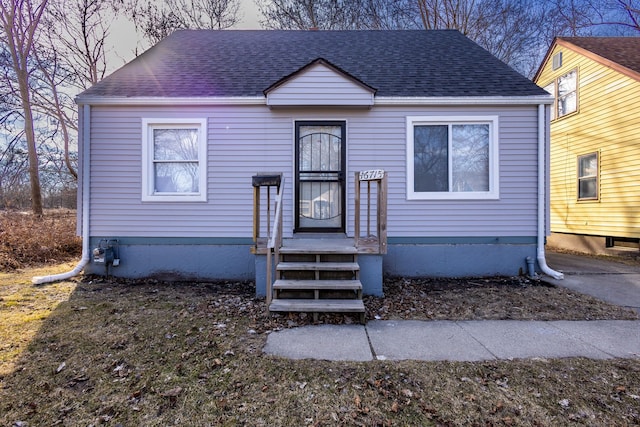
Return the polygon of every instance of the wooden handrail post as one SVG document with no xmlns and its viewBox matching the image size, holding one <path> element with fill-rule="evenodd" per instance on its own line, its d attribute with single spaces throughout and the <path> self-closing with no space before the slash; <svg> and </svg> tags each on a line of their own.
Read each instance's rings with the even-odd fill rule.
<svg viewBox="0 0 640 427">
<path fill-rule="evenodd" d="M 354 232 L 354 242 L 356 247 L 359 247 L 360 240 L 361 190 L 361 181 L 367 181 L 367 202 L 366 221 L 367 220 L 365 241 L 373 242 L 375 237 L 378 243 L 378 253 L 386 255 L 387 247 L 387 174 L 384 170 L 369 170 L 367 171 L 355 172 L 355 181 Z M 371 183 L 373 181 L 377 183 L 376 227 L 377 234 L 373 236 L 371 232 Z"/>
<path fill-rule="evenodd" d="M 378 215 L 377 220 L 379 250 L 380 254 L 387 254 L 387 213 L 388 175 L 386 171 L 379 182 L 378 189 L 378 198 L 377 211 Z"/>
<path fill-rule="evenodd" d="M 275 202 L 276 206 L 273 221 L 273 226 L 267 242 L 267 256 L 266 295 L 267 311 L 269 314 L 269 306 L 271 303 L 273 296 L 273 282 L 272 278 L 273 260 L 275 257 L 275 262 L 278 262 L 279 256 L 279 251 L 282 244 L 283 209 L 282 206 L 283 200 L 284 178 L 282 178 L 278 186 L 278 193 Z"/>
<path fill-rule="evenodd" d="M 252 177 L 252 184 L 254 188 L 253 236 L 256 254 L 262 253 L 263 248 L 261 245 L 265 244 L 266 264 L 266 284 L 265 289 L 267 305 L 267 311 L 273 297 L 273 259 L 274 255 L 278 258 L 280 246 L 282 245 L 282 207 L 284 182 L 283 173 L 258 173 Z M 262 186 L 267 188 L 266 199 L 266 219 L 262 217 L 261 206 L 262 195 L 261 190 Z M 271 216 L 272 211 L 271 188 L 274 185 L 277 189 L 277 196 L 275 202 L 275 211 L 273 219 Z M 261 235 L 260 228 L 262 220 L 266 222 L 267 235 L 266 239 Z"/>
<path fill-rule="evenodd" d="M 253 189 L 253 239 L 254 244 L 257 250 L 257 246 L 260 233 L 259 229 L 260 219 L 259 213 L 260 211 L 260 191 L 258 186 L 254 186 Z"/>
<path fill-rule="evenodd" d="M 355 178 L 354 182 L 355 186 L 355 193 L 354 200 L 355 204 L 354 209 L 354 243 L 357 249 L 359 244 L 360 230 L 360 185 L 359 172 L 355 172 Z"/>
</svg>

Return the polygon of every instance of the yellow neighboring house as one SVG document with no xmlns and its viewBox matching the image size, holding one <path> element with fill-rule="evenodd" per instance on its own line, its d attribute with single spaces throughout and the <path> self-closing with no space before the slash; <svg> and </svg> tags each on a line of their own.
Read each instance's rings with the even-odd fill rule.
<svg viewBox="0 0 640 427">
<path fill-rule="evenodd" d="M 554 96 L 555 101 L 551 108 L 550 139 L 550 216 L 552 233 L 548 241 L 548 246 L 600 254 L 620 250 L 638 253 L 640 233 L 640 37 L 559 37 L 554 40 L 534 78 L 535 82 Z"/>
</svg>

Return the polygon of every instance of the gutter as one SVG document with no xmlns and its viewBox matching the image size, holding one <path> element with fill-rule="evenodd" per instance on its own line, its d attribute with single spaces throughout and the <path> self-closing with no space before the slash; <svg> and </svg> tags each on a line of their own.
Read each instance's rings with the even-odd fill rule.
<svg viewBox="0 0 640 427">
<path fill-rule="evenodd" d="M 68 279 L 80 273 L 90 260 L 89 237 L 89 203 L 90 197 L 89 193 L 90 179 L 90 105 L 83 104 L 83 134 L 82 143 L 83 147 L 82 166 L 82 241 L 82 258 L 73 270 L 63 273 L 46 276 L 37 276 L 32 278 L 32 283 L 36 285 L 54 282 Z"/>
<path fill-rule="evenodd" d="M 546 138 L 545 115 L 545 104 L 538 104 L 538 198 L 537 205 L 538 209 L 537 220 L 538 224 L 537 237 L 537 261 L 543 273 L 555 279 L 560 280 L 564 279 L 564 274 L 552 269 L 547 265 L 545 255 L 545 236 L 546 186 Z"/>
<path fill-rule="evenodd" d="M 550 104 L 554 101 L 552 95 L 536 95 L 534 96 L 470 96 L 466 97 L 446 96 L 431 97 L 425 96 L 372 96 L 372 105 L 364 106 L 430 106 L 453 105 L 529 105 Z M 269 105 L 268 96 L 250 96 L 242 97 L 238 96 L 218 97 L 134 97 L 112 96 L 81 96 L 76 97 L 76 103 L 98 106 L 109 105 L 146 106 L 150 105 L 157 106 L 195 105 L 199 106 L 234 105 Z M 301 105 L 287 105 L 295 108 Z"/>
</svg>

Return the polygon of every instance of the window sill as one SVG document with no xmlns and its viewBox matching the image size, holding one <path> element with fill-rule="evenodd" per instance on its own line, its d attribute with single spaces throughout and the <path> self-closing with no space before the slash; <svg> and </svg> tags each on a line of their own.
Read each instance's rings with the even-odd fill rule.
<svg viewBox="0 0 640 427">
<path fill-rule="evenodd" d="M 172 195 L 147 195 L 142 197 L 142 202 L 149 203 L 161 203 L 168 202 L 175 203 L 173 202 L 182 203 L 203 203 L 207 202 L 206 196 L 202 195 L 190 195 L 186 196 Z"/>
<path fill-rule="evenodd" d="M 491 192 L 483 193 L 470 193 L 431 193 L 411 194 L 407 195 L 407 200 L 411 201 L 420 200 L 434 201 L 439 200 L 449 200 L 454 201 L 458 200 L 462 201 L 473 200 L 499 200 L 500 198 L 499 194 Z"/>
</svg>

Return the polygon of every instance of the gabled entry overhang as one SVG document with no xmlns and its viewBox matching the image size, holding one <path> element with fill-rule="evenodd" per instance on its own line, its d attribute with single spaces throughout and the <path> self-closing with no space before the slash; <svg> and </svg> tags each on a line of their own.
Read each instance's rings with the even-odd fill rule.
<svg viewBox="0 0 640 427">
<path fill-rule="evenodd" d="M 283 78 L 264 90 L 267 105 L 271 108 L 297 106 L 326 107 L 330 106 L 370 108 L 374 105 L 374 100 L 376 89 L 368 85 L 322 58 L 318 58 L 288 76 Z"/>
</svg>

